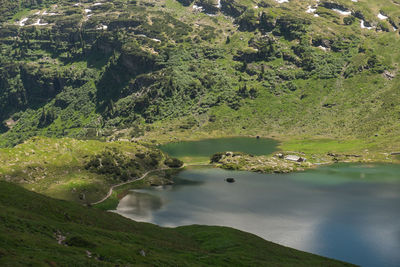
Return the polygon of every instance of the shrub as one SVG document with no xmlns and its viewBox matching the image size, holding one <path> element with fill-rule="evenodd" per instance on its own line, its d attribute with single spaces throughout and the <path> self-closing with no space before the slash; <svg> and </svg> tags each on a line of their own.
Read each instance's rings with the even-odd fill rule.
<svg viewBox="0 0 400 267">
<path fill-rule="evenodd" d="M 213 154 L 210 159 L 210 163 L 218 163 L 222 158 L 225 154 L 226 153 L 220 152 Z"/>
<path fill-rule="evenodd" d="M 92 248 L 96 247 L 96 245 L 90 242 L 79 236 L 74 236 L 69 238 L 64 242 L 69 246 L 81 247 L 88 248 Z"/>
</svg>

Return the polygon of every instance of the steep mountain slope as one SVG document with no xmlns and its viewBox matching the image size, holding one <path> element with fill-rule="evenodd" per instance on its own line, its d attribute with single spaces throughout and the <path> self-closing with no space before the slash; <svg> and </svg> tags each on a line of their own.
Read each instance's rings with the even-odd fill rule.
<svg viewBox="0 0 400 267">
<path fill-rule="evenodd" d="M 223 227 L 191 226 L 168 229 L 149 224 L 135 222 L 115 214 L 103 212 L 99 210 L 87 208 L 69 202 L 54 200 L 26 190 L 12 184 L 0 182 L 0 265 L 5 266 L 129 266 L 147 265 L 170 266 L 184 265 L 197 266 L 211 265 L 226 266 L 260 265 L 299 266 L 351 266 L 351 265 L 291 249 L 271 243 L 253 235 L 236 230 Z"/>
<path fill-rule="evenodd" d="M 164 1 L 137 0 L 93 1 L 18 1 L 3 1 L 1 5 L 7 14 L 0 27 L 0 119 L 3 123 L 0 145 L 6 146 L 14 145 L 34 135 L 87 137 L 112 135 L 115 129 L 129 129 L 124 136 L 137 137 L 147 133 L 159 132 L 158 125 L 166 125 L 169 131 L 183 131 L 196 128 L 206 131 L 221 131 L 244 135 L 249 133 L 354 137 L 365 138 L 378 135 L 390 138 L 399 135 L 400 103 L 398 69 L 399 55 L 399 3 L 391 0 L 361 0 L 356 2 L 348 0 L 299 1 L 293 0 L 282 3 L 274 0 Z"/>
</svg>

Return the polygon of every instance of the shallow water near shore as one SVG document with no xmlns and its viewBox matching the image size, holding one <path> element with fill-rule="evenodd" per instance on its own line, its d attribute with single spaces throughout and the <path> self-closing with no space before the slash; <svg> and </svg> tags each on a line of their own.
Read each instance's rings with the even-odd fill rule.
<svg viewBox="0 0 400 267">
<path fill-rule="evenodd" d="M 170 156 L 180 158 L 186 162 L 198 159 L 205 161 L 209 161 L 210 156 L 218 152 L 224 152 L 229 151 L 238 152 L 242 152 L 255 155 L 269 155 L 277 149 L 278 142 L 272 139 L 263 138 L 239 137 L 226 137 L 228 138 L 205 139 L 197 141 L 189 141 L 170 143 L 160 146 L 160 149 L 169 154 Z"/>
<path fill-rule="evenodd" d="M 261 174 L 248 172 L 230 171 L 208 167 L 190 167 L 175 176 L 175 185 L 133 191 L 120 201 L 116 212 L 130 218 L 169 227 L 194 224 L 217 225 L 232 227 L 255 234 L 267 240 L 305 251 L 365 266 L 400 266 L 400 177 L 400 166 L 380 164 L 335 164 L 300 173 L 282 174 Z M 224 180 L 228 177 L 233 177 L 237 182 L 229 184 Z"/>
</svg>

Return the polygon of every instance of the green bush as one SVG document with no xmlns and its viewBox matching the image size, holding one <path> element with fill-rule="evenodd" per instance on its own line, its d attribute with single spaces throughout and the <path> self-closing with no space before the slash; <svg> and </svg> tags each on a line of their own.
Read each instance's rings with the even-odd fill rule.
<svg viewBox="0 0 400 267">
<path fill-rule="evenodd" d="M 66 239 L 65 244 L 67 244 L 69 246 L 81 247 L 86 248 L 93 248 L 97 246 L 94 243 L 90 242 L 79 236 L 73 236 Z"/>
<path fill-rule="evenodd" d="M 210 163 L 217 163 L 222 159 L 225 154 L 224 152 L 220 152 L 213 154 L 210 159 Z"/>
</svg>

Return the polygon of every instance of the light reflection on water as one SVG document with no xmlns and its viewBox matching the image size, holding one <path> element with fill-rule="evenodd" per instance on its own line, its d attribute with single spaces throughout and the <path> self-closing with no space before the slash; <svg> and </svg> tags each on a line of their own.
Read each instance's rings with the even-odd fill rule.
<svg viewBox="0 0 400 267">
<path fill-rule="evenodd" d="M 283 245 L 365 266 L 400 266 L 400 190 L 400 165 L 380 165 L 367 167 L 363 165 L 341 165 L 322 167 L 308 172 L 283 175 L 267 175 L 245 172 L 234 172 L 211 168 L 191 168 L 178 174 L 178 181 L 189 181 L 164 188 L 133 191 L 120 202 L 116 212 L 135 220 L 149 222 L 168 227 L 194 224 L 217 225 L 228 226 L 256 234 L 266 239 Z M 235 178 L 236 182 L 232 184 L 223 181 L 227 176 Z"/>
</svg>

